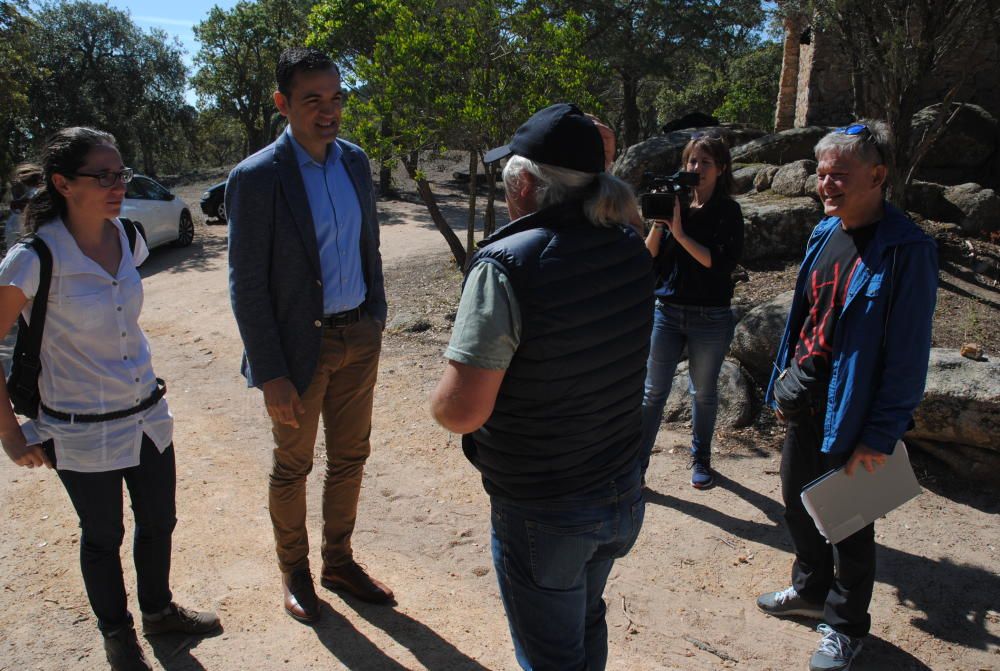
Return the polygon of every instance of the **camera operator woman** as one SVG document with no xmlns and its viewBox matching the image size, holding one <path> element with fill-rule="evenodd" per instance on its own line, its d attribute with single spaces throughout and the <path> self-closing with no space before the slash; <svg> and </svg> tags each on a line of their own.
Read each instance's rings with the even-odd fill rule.
<svg viewBox="0 0 1000 671">
<path fill-rule="evenodd" d="M 142 284 L 136 268 L 149 254 L 141 235 L 135 235 L 134 249 L 118 216 L 132 170 L 124 166 L 112 135 L 89 128 L 63 128 L 48 139 L 41 155 L 43 182 L 26 207 L 24 229 L 43 241 L 53 257 L 40 358 L 43 367 L 37 383 L 41 400 L 38 418 L 18 426 L 5 381 L 0 376 L 0 440 L 8 456 L 19 466 L 55 468 L 78 515 L 81 529 L 80 560 L 86 592 L 102 633 L 107 657 L 112 669 L 151 669 L 139 645 L 128 608 L 119 551 L 123 539 L 122 482 L 128 487 L 135 520 L 133 556 L 144 633 L 204 634 L 220 626 L 216 614 L 192 612 L 174 604 L 169 586 L 171 537 L 175 524 L 175 464 L 172 440 L 173 419 L 151 365 L 149 342 L 137 323 L 143 300 Z M 0 266 L 0 330 L 7 334 L 19 314 L 30 320 L 32 303 L 40 284 L 42 263 L 34 248 L 23 243 L 15 245 Z"/>
<path fill-rule="evenodd" d="M 686 346 L 689 360 L 690 388 L 693 394 L 691 464 L 691 485 L 702 490 L 715 484 L 711 464 L 711 445 L 718 405 L 717 383 L 721 366 L 730 343 L 734 326 L 730 309 L 733 287 L 731 274 L 741 257 L 743 246 L 743 221 L 741 208 L 730 196 L 733 186 L 731 156 L 725 141 L 719 137 L 701 136 L 691 139 L 682 153 L 683 170 L 699 174 L 699 185 L 694 187 L 689 211 L 682 218 L 679 198 L 675 199 L 674 214 L 671 220 L 654 220 L 645 244 L 653 257 L 657 278 L 655 315 L 643 400 L 641 457 L 643 473 L 647 467 L 677 366 Z"/>
</svg>

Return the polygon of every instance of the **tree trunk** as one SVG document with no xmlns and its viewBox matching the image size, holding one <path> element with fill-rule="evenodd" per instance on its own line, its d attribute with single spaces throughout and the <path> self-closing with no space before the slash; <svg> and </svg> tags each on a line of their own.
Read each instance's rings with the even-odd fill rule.
<svg viewBox="0 0 1000 671">
<path fill-rule="evenodd" d="M 381 161 L 379 171 L 379 184 L 378 188 L 380 196 L 385 197 L 389 197 L 393 195 L 392 176 L 392 169 L 393 161 Z M 388 113 L 382 120 L 380 129 L 380 133 L 383 139 L 387 138 L 393 134 L 393 128 L 392 115 Z"/>
<path fill-rule="evenodd" d="M 483 234 L 484 238 L 490 236 L 495 231 L 496 225 L 495 203 L 496 195 L 496 164 L 484 165 L 488 182 L 487 195 L 487 202 L 484 214 Z"/>
<path fill-rule="evenodd" d="M 476 149 L 469 150 L 469 180 L 466 247 L 466 263 L 471 258 L 475 250 L 475 231 L 478 169 L 478 155 Z"/>
<path fill-rule="evenodd" d="M 436 203 L 436 199 L 426 178 L 418 174 L 417 167 L 417 157 L 414 152 L 404 161 L 404 165 L 410 178 L 417 184 L 418 192 L 430 215 L 436 227 L 445 239 L 459 267 L 464 269 L 466 260 L 466 253 L 461 242 L 456 234 L 452 231 Z"/>
<path fill-rule="evenodd" d="M 639 142 L 640 126 L 640 115 L 637 102 L 639 79 L 628 72 L 621 72 L 623 92 L 623 150 Z"/>
</svg>

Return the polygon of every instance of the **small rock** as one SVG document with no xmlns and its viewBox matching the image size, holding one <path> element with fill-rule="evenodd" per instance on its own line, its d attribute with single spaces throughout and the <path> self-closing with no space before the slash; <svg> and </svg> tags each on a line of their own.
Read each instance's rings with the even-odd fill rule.
<svg viewBox="0 0 1000 671">
<path fill-rule="evenodd" d="M 983 357 L 982 347 L 976 343 L 966 343 L 961 346 L 960 352 L 961 356 L 973 360 L 978 361 L 982 359 Z"/>
</svg>

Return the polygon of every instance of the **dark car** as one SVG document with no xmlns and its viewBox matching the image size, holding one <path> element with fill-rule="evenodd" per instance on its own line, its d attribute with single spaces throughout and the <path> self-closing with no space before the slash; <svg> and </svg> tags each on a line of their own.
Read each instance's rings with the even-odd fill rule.
<svg viewBox="0 0 1000 671">
<path fill-rule="evenodd" d="M 200 203 L 201 209 L 206 216 L 210 218 L 214 217 L 218 223 L 226 223 L 226 217 L 224 196 L 227 182 L 225 181 L 212 186 L 206 191 L 202 195 Z"/>
</svg>

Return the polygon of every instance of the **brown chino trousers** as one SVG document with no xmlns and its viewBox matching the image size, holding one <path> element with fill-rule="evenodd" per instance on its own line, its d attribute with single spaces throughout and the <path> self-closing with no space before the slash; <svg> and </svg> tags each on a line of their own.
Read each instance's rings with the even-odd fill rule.
<svg viewBox="0 0 1000 671">
<path fill-rule="evenodd" d="M 355 524 L 365 461 L 370 453 L 371 415 L 381 342 L 381 327 L 371 316 L 363 316 L 360 321 L 342 328 L 324 328 L 319 361 L 311 382 L 301 399 L 306 412 L 298 417 L 299 428 L 272 422 L 272 431 L 276 446 L 273 452 L 273 465 L 269 480 L 269 508 L 274 530 L 279 567 L 285 573 L 309 566 L 309 546 L 306 525 L 306 479 L 312 468 L 319 418 L 323 417 L 327 457 L 322 501 L 323 519 L 322 559 L 324 567 L 340 566 L 352 561 L 351 537 Z"/>
</svg>

